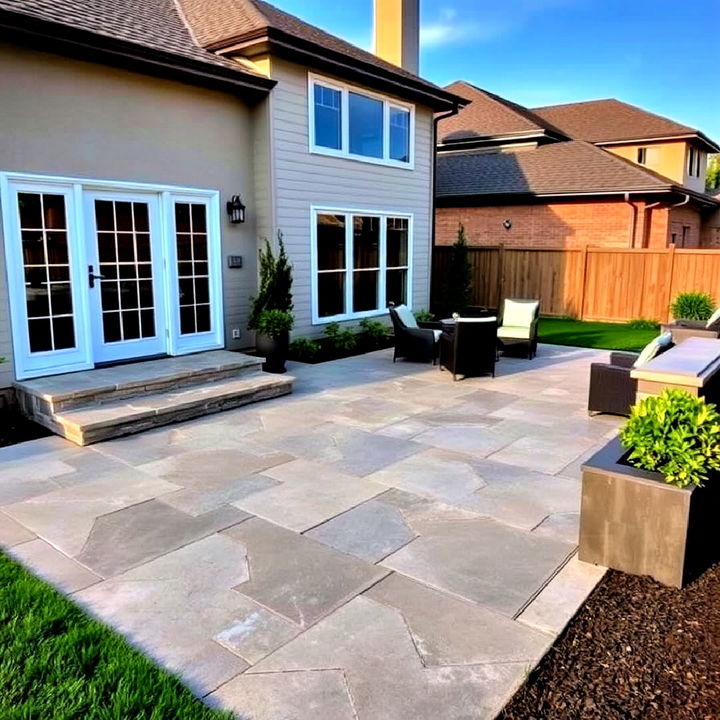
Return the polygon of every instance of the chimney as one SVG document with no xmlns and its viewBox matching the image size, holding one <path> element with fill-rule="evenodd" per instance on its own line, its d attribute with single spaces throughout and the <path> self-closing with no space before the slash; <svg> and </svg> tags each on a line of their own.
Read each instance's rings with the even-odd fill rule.
<svg viewBox="0 0 720 720">
<path fill-rule="evenodd" d="M 412 73 L 417 74 L 419 67 L 419 0 L 374 0 L 374 51 L 377 56 Z"/>
</svg>

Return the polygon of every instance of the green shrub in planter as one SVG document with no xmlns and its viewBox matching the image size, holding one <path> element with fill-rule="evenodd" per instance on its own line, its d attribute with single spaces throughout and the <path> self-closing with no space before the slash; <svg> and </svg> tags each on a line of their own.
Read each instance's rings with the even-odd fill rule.
<svg viewBox="0 0 720 720">
<path fill-rule="evenodd" d="M 292 312 L 282 310 L 272 309 L 270 310 L 263 310 L 257 315 L 255 323 L 255 329 L 258 334 L 267 336 L 273 338 L 278 338 L 287 333 L 292 329 L 294 322 L 294 317 Z"/>
<path fill-rule="evenodd" d="M 680 487 L 702 485 L 710 472 L 720 470 L 720 416 L 715 406 L 682 390 L 664 389 L 660 395 L 647 397 L 633 407 L 629 419 L 619 435 L 623 446 L 630 451 L 628 462 L 636 467 L 661 473 L 667 483 Z"/>
<path fill-rule="evenodd" d="M 325 334 L 332 348 L 339 352 L 347 352 L 355 349 L 357 342 L 355 334 L 351 331 L 343 328 L 336 322 L 327 323 L 325 330 Z"/>
<path fill-rule="evenodd" d="M 413 313 L 417 322 L 430 322 L 435 320 L 435 315 L 428 310 L 424 309 L 421 309 Z"/>
<path fill-rule="evenodd" d="M 309 362 L 315 359 L 322 349 L 319 343 L 309 338 L 301 338 L 294 339 L 290 344 L 290 350 L 293 356 L 298 360 L 302 362 Z"/>
<path fill-rule="evenodd" d="M 675 299 L 670 308 L 672 316 L 677 320 L 688 320 L 703 321 L 708 320 L 714 311 L 715 307 L 712 297 L 708 293 L 698 292 L 685 292 L 679 294 Z"/>
<path fill-rule="evenodd" d="M 360 333 L 369 345 L 378 347 L 387 337 L 389 329 L 384 323 L 366 318 L 360 321 L 359 325 L 360 329 Z"/>
</svg>

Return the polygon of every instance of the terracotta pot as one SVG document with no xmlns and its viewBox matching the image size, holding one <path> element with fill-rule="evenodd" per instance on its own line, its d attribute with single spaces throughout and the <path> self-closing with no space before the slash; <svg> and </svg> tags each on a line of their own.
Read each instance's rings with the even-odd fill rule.
<svg viewBox="0 0 720 720">
<path fill-rule="evenodd" d="M 618 438 L 614 438 L 582 467 L 582 499 L 580 523 L 579 560 L 637 575 L 647 575 L 664 584 L 680 588 L 697 577 L 720 558 L 718 547 L 718 518 L 720 514 L 720 475 L 710 476 L 704 487 L 679 488 L 665 482 L 661 474 L 636 468 L 628 464 L 626 459 L 629 452 L 624 449 Z"/>
<path fill-rule="evenodd" d="M 255 343 L 258 354 L 267 360 L 263 365 L 263 369 L 267 372 L 280 374 L 286 372 L 285 364 L 288 356 L 289 338 L 289 332 L 277 337 L 259 334 L 257 334 Z"/>
</svg>

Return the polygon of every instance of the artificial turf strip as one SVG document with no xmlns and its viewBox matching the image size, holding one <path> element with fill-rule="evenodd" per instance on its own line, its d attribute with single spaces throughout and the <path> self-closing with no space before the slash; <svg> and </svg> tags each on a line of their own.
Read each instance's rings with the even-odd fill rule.
<svg viewBox="0 0 720 720">
<path fill-rule="evenodd" d="M 37 579 L 8 557 L 0 553 L 0 719 L 10 720 L 230 720 L 235 716 L 208 708 L 172 675 L 162 670 L 129 645 L 118 635 L 89 616 L 45 583 Z"/>
<path fill-rule="evenodd" d="M 589 322 L 570 319 L 542 317 L 539 322 L 538 331 L 540 342 L 553 344 L 602 349 L 639 352 L 660 332 L 655 329 L 636 329 L 620 323 Z"/>
</svg>

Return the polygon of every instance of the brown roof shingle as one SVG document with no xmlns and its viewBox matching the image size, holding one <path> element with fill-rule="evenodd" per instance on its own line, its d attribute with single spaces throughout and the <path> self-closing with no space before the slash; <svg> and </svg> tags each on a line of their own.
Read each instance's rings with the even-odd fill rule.
<svg viewBox="0 0 720 720">
<path fill-rule="evenodd" d="M 647 139 L 692 134 L 696 134 L 698 130 L 615 99 L 599 100 L 533 108 L 533 112 L 545 121 L 553 124 L 574 138 L 596 143 L 626 140 Z"/>
<path fill-rule="evenodd" d="M 508 152 L 466 151 L 459 153 L 442 153 L 438 156 L 437 179 L 437 198 L 467 195 L 516 194 L 529 195 L 645 191 L 669 189 L 673 181 L 635 165 L 584 141 L 566 141 Z"/>
</svg>

